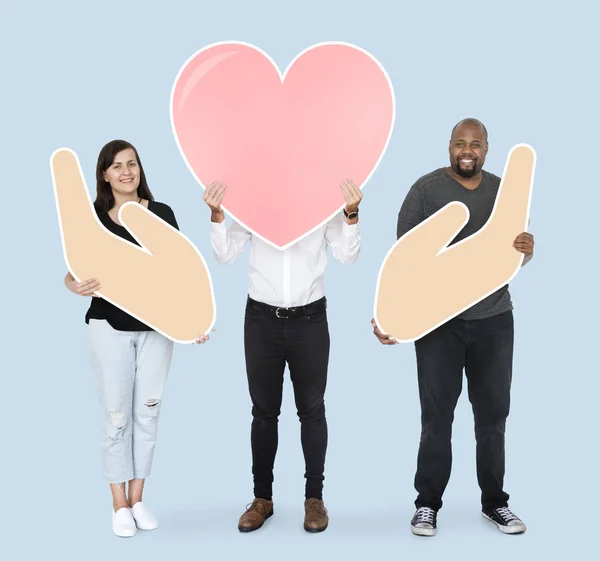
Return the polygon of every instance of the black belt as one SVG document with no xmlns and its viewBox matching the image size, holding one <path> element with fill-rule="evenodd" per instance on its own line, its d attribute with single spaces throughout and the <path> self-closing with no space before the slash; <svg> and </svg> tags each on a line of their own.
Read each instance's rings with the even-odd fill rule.
<svg viewBox="0 0 600 561">
<path fill-rule="evenodd" d="M 327 307 L 326 296 L 320 299 L 307 305 L 289 308 L 272 306 L 252 299 L 253 298 L 248 297 L 247 306 L 267 313 L 281 319 L 285 319 L 325 312 Z"/>
</svg>

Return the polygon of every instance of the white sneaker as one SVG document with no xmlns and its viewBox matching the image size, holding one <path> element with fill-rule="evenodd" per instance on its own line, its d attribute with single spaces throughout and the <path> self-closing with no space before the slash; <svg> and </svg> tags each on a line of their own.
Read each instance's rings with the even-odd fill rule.
<svg viewBox="0 0 600 561">
<path fill-rule="evenodd" d="M 114 534 L 120 537 L 132 537 L 136 535 L 137 530 L 135 521 L 129 508 L 123 507 L 112 513 L 112 527 Z"/>
<path fill-rule="evenodd" d="M 131 508 L 131 512 L 136 525 L 138 529 L 143 530 L 153 530 L 158 528 L 159 524 L 156 518 L 150 511 L 142 502 L 138 502 Z"/>
</svg>

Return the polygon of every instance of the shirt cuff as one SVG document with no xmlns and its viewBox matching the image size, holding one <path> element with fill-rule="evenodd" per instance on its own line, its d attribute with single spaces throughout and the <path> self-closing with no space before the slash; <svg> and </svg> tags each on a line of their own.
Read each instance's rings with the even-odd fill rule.
<svg viewBox="0 0 600 561">
<path fill-rule="evenodd" d="M 225 235 L 227 231 L 227 227 L 226 222 L 224 219 L 223 221 L 219 223 L 211 221 L 211 233 L 217 236 L 221 236 L 221 237 Z"/>
<path fill-rule="evenodd" d="M 359 234 L 359 224 L 358 222 L 354 224 L 350 225 L 344 220 L 343 219 L 342 228 L 342 233 L 344 237 L 353 237 Z"/>
</svg>

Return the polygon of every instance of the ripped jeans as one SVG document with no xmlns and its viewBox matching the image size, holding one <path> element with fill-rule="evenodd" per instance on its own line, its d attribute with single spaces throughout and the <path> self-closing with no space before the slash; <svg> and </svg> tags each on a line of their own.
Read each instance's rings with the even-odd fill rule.
<svg viewBox="0 0 600 561">
<path fill-rule="evenodd" d="M 97 377 L 97 386 L 102 412 L 102 457 L 104 478 L 111 483 L 121 483 L 134 479 L 146 479 L 150 474 L 157 436 L 157 426 L 163 392 L 172 357 L 173 342 L 155 331 L 117 331 L 105 320 L 90 319 L 88 331 L 91 360 Z"/>
</svg>

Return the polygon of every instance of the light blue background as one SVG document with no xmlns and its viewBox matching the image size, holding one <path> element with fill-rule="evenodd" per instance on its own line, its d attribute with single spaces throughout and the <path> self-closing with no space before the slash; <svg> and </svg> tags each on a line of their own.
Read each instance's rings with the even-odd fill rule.
<svg viewBox="0 0 600 561">
<path fill-rule="evenodd" d="M 169 2 L 155 8 L 150 2 L 3 2 L 0 11 L 0 55 L 2 60 L 0 173 L 5 203 L 2 222 L 2 463 L 2 548 L 9 558 L 116 559 L 318 559 L 331 558 L 556 559 L 598 551 L 595 536 L 598 470 L 597 219 L 598 195 L 598 11 L 591 2 L 544 3 L 329 1 L 275 2 Z M 332 347 L 327 403 L 330 435 L 324 497 L 332 520 L 326 533 L 311 536 L 302 530 L 303 464 L 291 386 L 286 379 L 275 487 L 276 514 L 259 533 L 240 535 L 236 521 L 252 494 L 249 439 L 250 415 L 242 348 L 243 305 L 247 288 L 247 253 L 232 266 L 218 266 L 210 250 L 208 210 L 176 147 L 169 123 L 169 94 L 179 67 L 200 47 L 222 40 L 243 40 L 264 49 L 283 70 L 299 51 L 322 40 L 349 41 L 369 51 L 387 68 L 397 95 L 397 122 L 385 157 L 366 188 L 360 217 L 364 244 L 359 262 L 351 268 L 332 261 L 327 276 Z M 434 540 L 412 537 L 409 528 L 415 494 L 412 486 L 420 428 L 413 345 L 384 348 L 373 337 L 370 326 L 376 278 L 381 261 L 394 242 L 397 212 L 410 186 L 420 176 L 447 163 L 447 145 L 452 125 L 467 115 L 481 119 L 488 126 L 490 146 L 486 169 L 501 175 L 508 151 L 515 143 L 529 142 L 538 153 L 530 226 L 536 238 L 536 256 L 510 285 L 517 319 L 512 409 L 507 428 L 507 486 L 511 506 L 529 525 L 525 536 L 503 536 L 480 517 L 472 417 L 465 393 L 460 399 L 454 427 L 454 467 Z M 159 530 L 122 541 L 110 533 L 110 493 L 100 474 L 99 411 L 87 349 L 84 316 L 89 301 L 69 294 L 62 283 L 65 272 L 48 161 L 55 148 L 67 146 L 77 151 L 89 186 L 93 188 L 95 161 L 102 144 L 121 137 L 137 145 L 155 197 L 172 205 L 182 229 L 204 254 L 211 268 L 218 306 L 217 332 L 204 347 L 177 346 L 163 407 L 154 471 L 144 497 L 163 523 Z"/>
</svg>

